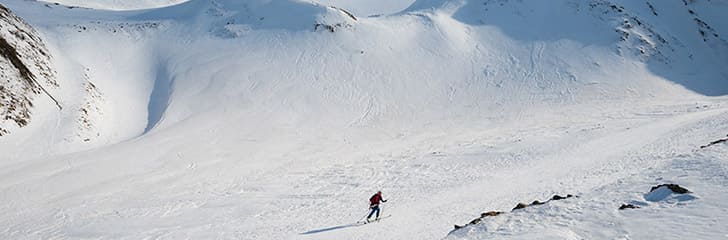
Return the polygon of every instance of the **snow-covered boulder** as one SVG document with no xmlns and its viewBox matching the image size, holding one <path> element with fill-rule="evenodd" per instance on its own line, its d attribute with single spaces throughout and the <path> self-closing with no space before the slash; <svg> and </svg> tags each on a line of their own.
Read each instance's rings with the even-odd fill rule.
<svg viewBox="0 0 728 240">
<path fill-rule="evenodd" d="M 666 202 L 671 203 L 688 201 L 696 199 L 696 197 L 692 195 L 690 191 L 676 184 L 662 184 L 651 188 L 649 193 L 645 194 L 644 197 L 646 201 L 655 202 Z"/>
<path fill-rule="evenodd" d="M 643 196 L 645 201 L 635 200 L 630 201 L 621 205 L 617 210 L 634 209 L 645 207 L 648 207 L 650 204 L 646 202 L 658 203 L 664 202 L 665 203 L 676 203 L 688 201 L 692 200 L 697 199 L 689 190 L 677 184 L 661 184 L 651 188 L 650 191 Z"/>
</svg>

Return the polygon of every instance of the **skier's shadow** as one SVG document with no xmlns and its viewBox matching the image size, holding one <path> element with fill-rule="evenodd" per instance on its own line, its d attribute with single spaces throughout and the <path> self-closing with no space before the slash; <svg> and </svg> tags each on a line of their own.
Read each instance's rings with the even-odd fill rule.
<svg viewBox="0 0 728 240">
<path fill-rule="evenodd" d="M 313 234 L 318 233 L 336 230 L 339 229 L 347 228 L 352 227 L 359 226 L 362 224 L 353 223 L 352 224 L 348 224 L 331 227 L 313 230 L 301 233 L 299 234 L 304 235 Z"/>
</svg>

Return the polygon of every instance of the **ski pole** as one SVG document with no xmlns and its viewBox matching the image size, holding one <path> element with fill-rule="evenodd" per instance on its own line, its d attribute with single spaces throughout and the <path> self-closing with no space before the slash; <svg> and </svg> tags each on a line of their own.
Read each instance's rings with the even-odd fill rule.
<svg viewBox="0 0 728 240">
<path fill-rule="evenodd" d="M 365 219 L 363 218 L 365 218 L 368 216 L 369 212 L 369 210 L 367 210 L 366 214 L 357 221 L 361 221 Z"/>
</svg>

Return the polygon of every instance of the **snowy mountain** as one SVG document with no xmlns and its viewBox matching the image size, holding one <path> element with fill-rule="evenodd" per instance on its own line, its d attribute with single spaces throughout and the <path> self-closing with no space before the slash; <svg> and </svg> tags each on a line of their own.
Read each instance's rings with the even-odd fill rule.
<svg viewBox="0 0 728 240">
<path fill-rule="evenodd" d="M 701 234 L 702 238 L 717 238 L 728 233 L 715 226 L 725 222 L 726 172 L 726 146 L 722 142 L 702 149 L 702 145 L 724 137 L 728 119 L 725 96 L 728 92 L 728 23 L 724 15 L 728 2 L 713 0 L 592 0 L 588 1 L 442 0 L 354 1 L 253 0 L 13 1 L 0 1 L 8 9 L 0 14 L 0 39 L 12 47 L 2 51 L 2 105 L 0 175 L 1 238 L 96 238 L 349 239 L 516 238 L 633 239 L 687 237 L 681 233 Z M 383 212 L 392 216 L 370 225 L 353 224 L 367 211 L 366 199 L 380 188 L 389 200 Z M 487 211 L 507 211 L 520 201 L 549 198 L 556 193 L 579 196 L 479 220 L 453 231 L 453 224 L 461 225 Z M 677 183 L 690 189 L 693 199 L 644 197 L 651 185 Z M 623 202 L 642 207 L 631 212 L 616 210 Z M 645 225 L 667 222 L 666 226 L 647 229 L 631 226 L 635 222 Z"/>
</svg>

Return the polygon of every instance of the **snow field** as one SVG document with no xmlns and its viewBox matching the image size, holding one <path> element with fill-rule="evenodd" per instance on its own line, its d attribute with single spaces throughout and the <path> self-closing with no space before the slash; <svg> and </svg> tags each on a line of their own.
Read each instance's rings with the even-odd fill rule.
<svg viewBox="0 0 728 240">
<path fill-rule="evenodd" d="M 7 3 L 41 30 L 50 43 L 64 84 L 59 93 L 67 100 L 69 112 L 41 112 L 26 132 L 1 139 L 0 184 L 0 238 L 117 239 L 462 239 L 496 238 L 633 239 L 685 237 L 689 232 L 711 240 L 720 237 L 725 218 L 715 213 L 725 212 L 725 144 L 695 152 L 698 146 L 724 136 L 728 118 L 725 97 L 705 97 L 726 90 L 720 79 L 720 56 L 705 54 L 688 64 L 684 57 L 696 49 L 706 54 L 710 49 L 676 31 L 661 29 L 685 45 L 666 55 L 676 72 L 662 71 L 647 56 L 635 55 L 641 45 L 620 42 L 613 23 L 622 21 L 614 15 L 597 15 L 585 5 L 561 11 L 570 2 L 491 4 L 485 14 L 478 1 L 394 1 L 378 10 L 353 1 L 351 12 L 383 12 L 396 14 L 353 20 L 337 9 L 298 1 L 190 1 L 163 8 L 119 12 L 44 6 L 33 2 Z M 503 215 L 448 236 L 453 224 L 462 224 L 485 211 L 511 209 L 516 203 L 548 198 L 554 194 L 577 194 L 576 198 Z M 94 116 L 92 130 L 78 134 L 73 116 L 85 99 L 83 73 L 104 96 L 97 104 L 104 112 Z M 664 181 L 679 183 L 694 191 L 698 199 L 676 203 L 643 201 L 647 188 Z M 367 211 L 367 198 L 377 190 L 384 191 L 386 221 L 355 227 L 341 227 L 358 221 Z M 343 24 L 332 33 L 325 30 L 314 31 L 313 23 Z M 620 203 L 645 202 L 647 207 L 617 212 Z M 117 9 L 118 1 L 98 8 Z M 694 66 L 702 66 L 703 72 L 690 75 Z M 647 33 L 646 26 L 629 33 Z M 643 15 L 642 6 L 629 9 Z M 82 139 L 97 134 L 86 144 Z"/>
</svg>

